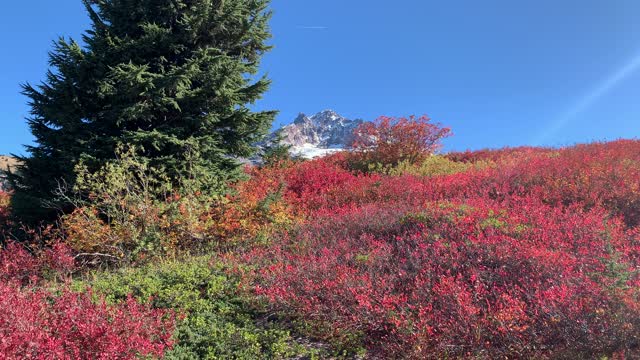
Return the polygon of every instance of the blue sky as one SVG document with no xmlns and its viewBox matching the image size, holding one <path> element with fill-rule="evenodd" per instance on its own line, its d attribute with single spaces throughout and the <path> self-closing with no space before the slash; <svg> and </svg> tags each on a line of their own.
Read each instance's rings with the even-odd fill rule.
<svg viewBox="0 0 640 360">
<path fill-rule="evenodd" d="M 640 137 L 640 21 L 640 2 L 636 0 L 526 0 L 448 1 L 400 0 L 392 2 L 377 0 L 272 0 L 274 15 L 272 23 L 274 50 L 264 58 L 262 68 L 273 80 L 273 87 L 256 107 L 281 110 L 277 123 L 288 123 L 300 112 L 311 113 L 330 108 L 348 117 L 371 120 L 380 115 L 398 116 L 428 114 L 436 121 L 452 127 L 455 136 L 445 141 L 445 151 L 521 145 L 565 145 L 596 140 Z M 45 74 L 51 41 L 60 35 L 77 38 L 89 25 L 80 0 L 24 0 L 5 3 L 0 16 L 0 38 L 3 49 L 0 59 L 0 153 L 22 153 L 21 145 L 32 141 L 24 120 L 28 112 L 27 99 L 19 94 L 21 82 L 37 83 Z"/>
</svg>

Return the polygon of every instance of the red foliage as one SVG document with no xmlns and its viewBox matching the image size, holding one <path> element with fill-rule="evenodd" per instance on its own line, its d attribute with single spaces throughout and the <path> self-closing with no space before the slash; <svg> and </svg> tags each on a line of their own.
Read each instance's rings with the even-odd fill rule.
<svg viewBox="0 0 640 360">
<path fill-rule="evenodd" d="M 580 145 L 551 152 L 544 151 L 515 155 L 511 153 L 496 160 L 496 166 L 442 178 L 432 182 L 432 193 L 442 198 L 451 198 L 486 197 L 505 200 L 512 196 L 532 196 L 552 205 L 582 204 L 586 208 L 597 206 L 603 206 L 613 214 L 623 216 L 628 226 L 636 226 L 640 221 L 640 141 L 630 140 L 620 140 L 615 142 Z"/>
<path fill-rule="evenodd" d="M 58 243 L 34 256 L 20 244 L 10 242 L 0 253 L 0 353 L 3 359 L 16 359 L 20 358 L 43 359 L 136 359 L 142 356 L 160 357 L 171 344 L 171 339 L 175 326 L 173 313 L 153 309 L 139 304 L 131 297 L 126 303 L 116 306 L 107 306 L 103 300 L 94 301 L 91 293 L 76 293 L 64 287 L 54 294 L 40 286 L 43 276 L 53 273 L 65 275 L 73 268 L 73 259 L 65 246 Z"/>
<path fill-rule="evenodd" d="M 286 237 L 269 251 L 250 255 L 249 260 L 255 263 L 255 257 L 268 258 L 271 265 L 262 268 L 256 292 L 265 296 L 280 310 L 325 324 L 335 338 L 346 339 L 356 332 L 374 353 L 390 356 L 399 352 L 416 358 L 473 355 L 537 357 L 556 356 L 566 351 L 576 356 L 592 353 L 611 354 L 633 344 L 640 327 L 640 315 L 637 311 L 639 277 L 634 271 L 640 264 L 638 239 L 630 239 L 620 222 L 607 218 L 605 210 L 597 209 L 586 212 L 576 208 L 552 208 L 530 199 L 522 199 L 510 209 L 483 201 L 462 204 L 439 202 L 417 208 L 390 204 L 341 209 L 317 217 L 293 238 Z"/>
<path fill-rule="evenodd" d="M 560 206 L 579 204 L 586 209 L 601 205 L 613 215 L 622 215 L 628 226 L 634 226 L 640 222 L 640 141 L 620 140 L 615 142 L 582 145 L 554 151 L 525 149 L 516 151 L 506 151 L 496 159 L 493 165 L 457 174 L 425 178 L 409 175 L 392 177 L 375 174 L 364 176 L 349 176 L 335 164 L 340 164 L 340 158 L 319 159 L 289 168 L 294 179 L 302 178 L 305 182 L 294 181 L 289 189 L 295 193 L 299 205 L 309 204 L 310 209 L 339 207 L 346 204 L 383 203 L 394 200 L 406 201 L 416 204 L 428 201 L 479 198 L 506 201 L 513 197 L 534 197 L 549 205 Z M 329 187 L 325 178 L 334 179 L 341 173 L 339 180 L 334 180 Z M 305 180 L 306 170 L 310 170 L 309 178 Z"/>
<path fill-rule="evenodd" d="M 284 180 L 287 185 L 287 190 L 286 197 L 299 209 L 304 209 L 307 211 L 321 206 L 331 192 L 349 186 L 357 177 L 348 171 L 332 163 L 319 160 L 321 161 L 310 161 L 302 163 L 294 167 L 285 175 Z"/>
<path fill-rule="evenodd" d="M 261 235 L 268 240 L 238 255 L 227 255 L 227 259 L 242 260 L 237 268 L 251 288 L 284 316 L 288 315 L 315 329 L 313 334 L 348 346 L 364 344 L 372 357 L 391 358 L 403 353 L 409 358 L 622 358 L 640 353 L 640 196 L 640 141 L 623 140 L 557 149 L 521 148 L 450 154 L 449 160 L 485 163 L 456 174 L 426 177 L 355 173 L 347 170 L 353 157 L 345 153 L 311 161 L 282 163 L 274 166 L 247 169 L 251 178 L 236 185 L 236 194 L 202 218 L 211 220 L 216 237 L 253 239 Z M 0 347 L 10 343 L 16 351 L 68 341 L 61 349 L 84 349 L 90 336 L 105 354 L 115 354 L 116 348 L 124 354 L 161 354 L 172 323 L 157 323 L 163 316 L 133 303 L 115 309 L 63 291 L 58 297 L 39 289 L 29 290 L 19 287 L 37 284 L 46 271 L 68 273 L 73 261 L 60 244 L 35 258 L 18 245 L 9 244 L 6 252 L 0 252 L 0 280 L 6 282 L 0 300 Z M 412 158 L 407 150 L 386 145 L 396 140 L 388 138 L 380 158 L 366 158 L 388 164 Z M 75 324 L 83 324 L 87 337 L 75 334 L 65 321 L 77 318 Z M 30 332 L 37 334 L 34 346 L 18 334 Z M 119 321 L 119 334 L 99 327 Z M 364 142 L 357 156 L 376 154 Z M 84 323 L 78 309 L 87 309 L 91 323 Z M 388 119 L 382 129 L 393 135 L 393 120 Z M 38 325 L 36 331 L 16 319 L 25 319 Z M 365 139 L 383 139 L 372 135 Z"/>
<path fill-rule="evenodd" d="M 12 242 L 8 242 L 4 249 L 0 250 L 0 282 L 7 282 L 11 281 L 19 283 L 24 286 L 29 285 L 36 285 L 41 281 L 44 275 L 56 275 L 59 277 L 64 278 L 74 270 L 74 260 L 69 248 L 60 242 L 56 243 L 45 249 L 33 250 L 38 252 L 37 256 L 28 251 L 23 244 Z"/>
<path fill-rule="evenodd" d="M 486 161 L 490 166 L 474 168 L 459 174 L 431 177 L 350 174 L 342 168 L 348 155 L 338 155 L 281 168 L 277 172 L 286 185 L 284 195 L 294 212 L 306 215 L 306 222 L 293 233 L 284 234 L 269 247 L 246 254 L 244 260 L 259 268 L 253 278 L 255 290 L 284 314 L 293 314 L 323 329 L 315 334 L 347 343 L 355 337 L 365 342 L 370 353 L 388 357 L 401 352 L 411 358 L 474 357 L 560 357 L 621 356 L 637 353 L 640 343 L 640 226 L 640 141 L 622 140 L 557 149 L 520 148 L 471 154 L 466 158 L 452 156 L 457 161 Z"/>
<path fill-rule="evenodd" d="M 132 298 L 118 307 L 112 307 L 105 305 L 104 301 L 93 302 L 90 294 L 79 294 L 66 290 L 56 296 L 44 290 L 23 289 L 12 283 L 1 283 L 0 288 L 0 353 L 4 359 L 136 359 L 142 356 L 160 357 L 171 344 L 174 322 L 172 317 L 159 310 L 151 310 L 147 307 L 139 304 Z"/>
<path fill-rule="evenodd" d="M 354 137 L 351 147 L 358 162 L 377 163 L 385 165 L 395 165 L 403 161 L 414 163 L 421 161 L 427 156 L 435 152 L 440 146 L 440 140 L 445 137 L 450 136 L 451 130 L 432 123 L 427 116 L 403 118 L 395 118 L 383 116 L 372 122 L 363 122 L 354 132 Z"/>
<path fill-rule="evenodd" d="M 445 157 L 450 160 L 458 162 L 471 163 L 482 161 L 494 161 L 502 160 L 508 157 L 518 156 L 521 157 L 534 156 L 538 154 L 546 154 L 554 151 L 553 149 L 536 147 L 522 146 L 522 147 L 495 149 L 485 149 L 474 151 L 469 150 L 462 152 L 451 152 L 446 154 Z"/>
</svg>

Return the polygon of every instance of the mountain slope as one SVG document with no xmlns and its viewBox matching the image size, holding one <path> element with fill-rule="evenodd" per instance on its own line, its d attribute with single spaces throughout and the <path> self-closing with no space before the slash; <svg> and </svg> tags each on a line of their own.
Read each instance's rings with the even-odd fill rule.
<svg viewBox="0 0 640 360">
<path fill-rule="evenodd" d="M 288 145 L 292 145 L 291 152 L 292 154 L 307 158 L 311 158 L 324 155 L 332 152 L 339 151 L 348 147 L 352 139 L 352 134 L 354 129 L 364 121 L 361 119 L 351 120 L 344 117 L 331 110 L 325 110 L 310 116 L 300 113 L 292 123 L 281 128 L 269 137 L 268 141 L 274 141 L 278 132 L 282 137 L 282 143 Z"/>
<path fill-rule="evenodd" d="M 9 169 L 10 168 L 15 169 L 15 167 L 18 163 L 17 159 L 13 158 L 14 157 L 0 155 L 0 170 L 4 170 L 5 171 Z"/>
</svg>

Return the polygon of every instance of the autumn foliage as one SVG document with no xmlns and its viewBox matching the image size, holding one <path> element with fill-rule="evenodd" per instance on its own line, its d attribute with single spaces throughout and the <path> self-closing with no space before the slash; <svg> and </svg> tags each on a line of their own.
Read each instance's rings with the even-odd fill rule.
<svg viewBox="0 0 640 360">
<path fill-rule="evenodd" d="M 296 229 L 275 237 L 271 245 L 257 248 L 235 259 L 259 268 L 246 276 L 246 283 L 277 312 L 303 324 L 309 334 L 352 350 L 362 347 L 371 356 L 417 358 L 486 358 L 507 357 L 542 358 L 633 357 L 640 344 L 640 231 L 637 226 L 640 212 L 640 141 L 623 140 L 557 149 L 518 148 L 450 156 L 448 162 L 470 164 L 462 170 L 431 176 L 408 174 L 353 173 L 343 168 L 345 154 L 297 164 L 278 170 L 287 187 L 280 190 L 293 212 L 305 216 Z"/>
<path fill-rule="evenodd" d="M 436 202 L 417 207 L 395 204 L 349 207 L 320 214 L 297 234 L 266 251 L 261 250 L 249 256 L 269 259 L 269 265 L 262 268 L 255 290 L 283 312 L 318 322 L 324 331 L 316 335 L 343 342 L 348 347 L 361 342 L 373 353 L 389 357 L 401 352 L 411 358 L 489 356 L 553 357 L 563 353 L 577 358 L 593 353 L 611 354 L 635 342 L 640 323 L 638 310 L 637 245 L 637 234 L 626 232 L 621 222 L 609 219 L 601 209 L 585 212 L 575 208 L 563 209 L 551 208 L 531 199 L 514 199 L 513 207 L 489 201 L 475 201 L 464 204 L 452 202 Z"/>
<path fill-rule="evenodd" d="M 116 306 L 107 306 L 103 299 L 96 298 L 90 293 L 76 293 L 64 286 L 58 291 L 50 291 L 43 286 L 46 279 L 53 273 L 62 276 L 73 270 L 74 262 L 68 248 L 61 244 L 56 244 L 35 256 L 22 245 L 11 242 L 0 253 L 0 354 L 3 359 L 29 358 L 34 359 L 134 359 L 144 356 L 160 356 L 171 347 L 174 324 L 174 317 L 170 312 L 151 309 L 147 306 L 141 305 L 131 298 L 123 304 Z"/>
<path fill-rule="evenodd" d="M 355 129 L 351 148 L 353 152 L 353 162 L 357 165 L 369 165 L 394 166 L 404 161 L 413 164 L 421 161 L 439 149 L 441 139 L 451 135 L 451 129 L 432 123 L 430 118 L 426 116 L 415 117 L 415 116 L 397 118 L 382 116 L 372 122 L 364 122 Z"/>
<path fill-rule="evenodd" d="M 158 310 L 150 310 L 131 299 L 119 307 L 106 306 L 104 302 L 94 302 L 90 295 L 66 291 L 60 295 L 54 295 L 44 290 L 29 290 L 20 289 L 11 284 L 2 283 L 0 288 L 0 353 L 6 359 L 136 359 L 142 356 L 161 356 L 171 344 L 172 325 L 171 320 Z"/>
<path fill-rule="evenodd" d="M 7 225 L 9 221 L 10 215 L 9 211 L 10 199 L 10 193 L 0 190 L 0 227 L 3 227 Z"/>
<path fill-rule="evenodd" d="M 158 258 L 196 248 L 196 244 L 209 244 L 220 270 L 240 283 L 224 290 L 225 297 L 242 299 L 300 335 L 332 346 L 336 354 L 374 358 L 605 358 L 614 359 L 637 358 L 640 345 L 640 140 L 622 140 L 560 148 L 511 148 L 435 155 L 431 153 L 446 129 L 427 127 L 435 143 L 412 155 L 401 148 L 367 145 L 352 153 L 340 153 L 309 161 L 279 160 L 262 167 L 246 167 L 246 180 L 235 182 L 225 196 L 213 199 L 192 193 L 169 192 L 166 197 L 147 202 L 143 196 L 112 204 L 124 215 L 105 221 L 96 205 L 80 208 L 64 220 L 64 240 L 27 253 L 23 246 L 10 242 L 0 254 L 1 310 L 0 340 L 7 352 L 31 351 L 35 358 L 47 352 L 74 358 L 87 357 L 87 350 L 127 358 L 140 355 L 158 356 L 171 347 L 172 314 L 129 301 L 107 306 L 99 295 L 71 293 L 63 284 L 55 293 L 42 285 L 63 282 L 82 264 L 77 257 L 81 251 L 105 251 L 103 239 L 129 242 L 121 248 Z M 375 125 L 387 130 L 403 124 L 413 129 L 415 119 L 398 122 L 382 119 Z M 191 341 L 189 329 L 205 330 L 200 322 L 183 327 L 181 341 Z M 385 166 L 353 167 L 354 159 Z M 26 332 L 37 334 L 37 341 L 28 343 Z M 260 323 L 244 314 L 245 325 Z M 37 329 L 22 324 L 17 319 L 28 319 Z M 211 295 L 196 286 L 191 292 Z M 275 345 L 268 353 L 281 353 Z M 179 343 L 177 349 L 193 349 Z M 117 295 L 125 300 L 127 291 Z"/>
</svg>

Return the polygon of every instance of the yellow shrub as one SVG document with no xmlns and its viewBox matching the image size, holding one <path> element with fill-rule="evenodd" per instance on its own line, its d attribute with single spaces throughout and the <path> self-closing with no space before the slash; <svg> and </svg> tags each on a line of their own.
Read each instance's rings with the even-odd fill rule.
<svg viewBox="0 0 640 360">
<path fill-rule="evenodd" d="M 420 163 L 413 164 L 406 162 L 401 162 L 395 167 L 388 170 L 387 173 L 395 176 L 407 174 L 409 175 L 424 176 L 433 176 L 448 175 L 467 171 L 473 169 L 477 169 L 490 166 L 490 162 L 481 161 L 474 163 L 465 163 L 452 161 L 441 155 L 432 155 Z"/>
</svg>

